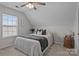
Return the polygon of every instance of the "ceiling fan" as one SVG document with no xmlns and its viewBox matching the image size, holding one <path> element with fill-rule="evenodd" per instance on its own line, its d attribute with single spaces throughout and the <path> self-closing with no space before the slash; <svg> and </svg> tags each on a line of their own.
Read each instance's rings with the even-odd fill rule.
<svg viewBox="0 0 79 59">
<path fill-rule="evenodd" d="M 36 10 L 38 5 L 43 5 L 43 6 L 47 4 L 43 2 L 28 2 L 20 6 L 16 6 L 16 8 L 22 7 L 26 7 L 25 6 L 32 9 Z"/>
</svg>

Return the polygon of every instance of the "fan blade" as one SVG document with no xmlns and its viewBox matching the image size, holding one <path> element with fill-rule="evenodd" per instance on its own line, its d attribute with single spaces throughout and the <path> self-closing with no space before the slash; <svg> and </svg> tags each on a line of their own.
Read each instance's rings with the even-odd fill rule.
<svg viewBox="0 0 79 59">
<path fill-rule="evenodd" d="M 28 4 L 24 4 L 19 7 L 23 7 L 27 5 Z"/>
<path fill-rule="evenodd" d="M 46 5 L 46 3 L 40 2 L 36 2 L 41 5 Z"/>
</svg>

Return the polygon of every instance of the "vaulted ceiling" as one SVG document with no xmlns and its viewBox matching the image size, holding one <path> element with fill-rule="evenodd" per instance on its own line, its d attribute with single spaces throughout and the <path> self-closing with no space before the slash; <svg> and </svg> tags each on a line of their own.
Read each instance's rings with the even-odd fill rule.
<svg viewBox="0 0 79 59">
<path fill-rule="evenodd" d="M 78 3 L 74 2 L 46 2 L 46 6 L 41 6 L 36 9 L 38 10 L 29 9 L 26 7 L 21 8 L 17 8 L 14 6 L 18 5 L 18 6 L 23 4 L 26 2 L 6 2 L 8 3 L 4 2 L 2 3 L 0 3 L 1 4 L 6 6 L 17 10 L 25 13 L 25 14 L 33 25 L 36 26 L 43 26 L 41 25 L 46 26 L 62 26 L 60 25 L 69 26 L 67 25 L 72 26 L 72 24 L 74 24 L 76 9 L 76 4 Z"/>
<path fill-rule="evenodd" d="M 29 19 L 31 22 L 32 23 L 36 26 L 36 25 L 39 26 L 43 26 L 41 25 L 46 26 L 62 26 L 60 25 L 67 26 L 72 26 L 72 24 L 74 24 L 75 17 L 76 9 L 76 3 L 60 3 L 62 2 L 58 3 L 52 2 L 51 4 L 49 1 L 49 4 L 48 2 L 46 6 L 39 7 L 36 11 L 34 10 L 27 10 L 26 14 L 29 18 Z"/>
</svg>

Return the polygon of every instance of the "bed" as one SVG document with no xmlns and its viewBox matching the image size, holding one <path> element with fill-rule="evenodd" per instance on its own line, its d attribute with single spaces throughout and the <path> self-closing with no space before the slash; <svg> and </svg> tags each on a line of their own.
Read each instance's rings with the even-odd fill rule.
<svg viewBox="0 0 79 59">
<path fill-rule="evenodd" d="M 15 44 L 15 48 L 21 51 L 27 55 L 32 56 L 40 56 L 44 55 L 44 54 L 47 50 L 53 43 L 54 42 L 53 37 L 53 35 L 52 34 L 42 35 L 34 34 L 30 34 L 28 35 L 34 36 L 47 38 L 48 44 L 46 48 L 45 49 L 44 48 L 42 52 L 42 49 L 40 48 L 42 48 L 39 41 L 35 40 L 34 40 L 30 38 L 25 37 L 25 34 L 24 36 L 22 35 L 23 36 L 18 36 L 16 39 Z M 42 42 L 42 44 L 43 44 L 43 43 Z"/>
</svg>

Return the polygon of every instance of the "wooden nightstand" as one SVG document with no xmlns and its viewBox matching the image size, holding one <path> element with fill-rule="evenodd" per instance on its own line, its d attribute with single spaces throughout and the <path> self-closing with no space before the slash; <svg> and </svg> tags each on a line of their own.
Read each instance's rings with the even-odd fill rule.
<svg viewBox="0 0 79 59">
<path fill-rule="evenodd" d="M 74 48 L 74 40 L 72 36 L 70 35 L 66 35 L 64 39 L 64 47 L 69 48 Z"/>
</svg>

